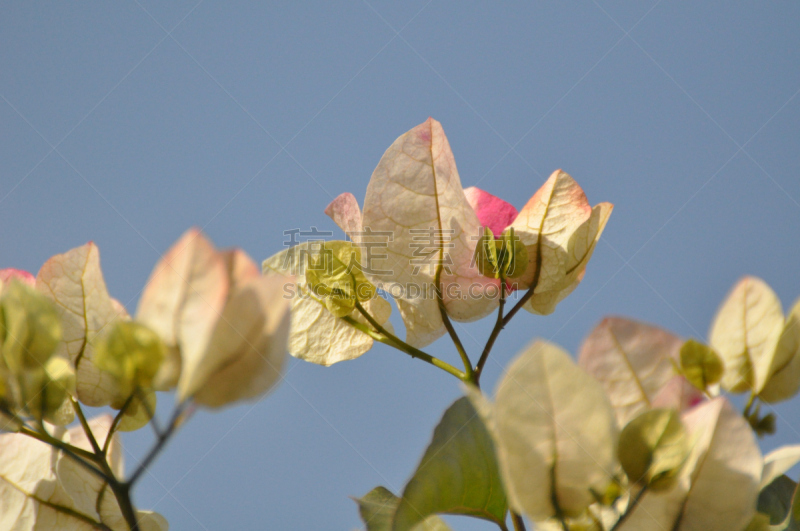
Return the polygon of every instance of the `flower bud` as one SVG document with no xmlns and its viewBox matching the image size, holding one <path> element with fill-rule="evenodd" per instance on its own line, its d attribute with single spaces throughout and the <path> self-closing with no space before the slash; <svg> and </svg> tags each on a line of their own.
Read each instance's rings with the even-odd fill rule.
<svg viewBox="0 0 800 531">
<path fill-rule="evenodd" d="M 60 341 L 62 333 L 60 321 L 51 301 L 33 288 L 15 279 L 4 286 L 0 303 L 0 346 L 5 363 L 10 372 L 17 373 L 27 369 L 40 368 L 45 365 Z"/>
<path fill-rule="evenodd" d="M 96 348 L 94 362 L 97 367 L 111 374 L 117 379 L 119 386 L 119 398 L 123 400 L 130 396 L 137 388 L 152 388 L 153 379 L 166 356 L 167 349 L 160 337 L 152 330 L 146 326 L 133 321 L 117 321 L 108 333 L 99 343 Z"/>
<path fill-rule="evenodd" d="M 620 435 L 618 452 L 620 463 L 631 481 L 639 483 L 654 491 L 669 489 L 674 483 L 679 472 L 689 453 L 686 431 L 676 411 L 668 409 L 653 409 L 643 413 L 629 422 Z"/>
</svg>

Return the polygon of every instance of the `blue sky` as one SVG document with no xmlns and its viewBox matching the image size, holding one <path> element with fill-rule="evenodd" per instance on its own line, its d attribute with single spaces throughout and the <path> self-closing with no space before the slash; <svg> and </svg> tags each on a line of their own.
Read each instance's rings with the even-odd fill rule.
<svg viewBox="0 0 800 531">
<path fill-rule="evenodd" d="M 738 278 L 748 273 L 766 279 L 788 308 L 800 294 L 800 128 L 800 4 L 792 1 L 594 1 L 477 3 L 449 0 L 262 3 L 133 0 L 108 3 L 4 2 L 0 31 L 0 266 L 36 271 L 47 258 L 93 239 L 99 246 L 108 289 L 133 312 L 153 264 L 189 226 L 201 226 L 219 247 L 241 246 L 258 262 L 282 249 L 286 229 L 338 230 L 322 211 L 334 196 L 349 190 L 362 202 L 369 177 L 383 152 L 397 136 L 431 116 L 441 121 L 450 141 L 464 186 L 476 185 L 521 207 L 554 169 L 563 168 L 582 184 L 592 204 L 608 200 L 617 206 L 580 287 L 548 318 L 519 314 L 499 339 L 482 381 L 489 390 L 510 358 L 534 337 L 548 338 L 573 352 L 604 314 L 621 314 L 657 324 L 683 336 L 705 338 L 716 308 Z M 283 384 L 265 399 L 212 413 L 200 412 L 178 435 L 135 491 L 138 505 L 164 513 L 175 529 L 353 529 L 360 526 L 352 496 L 360 496 L 380 483 L 398 492 L 413 471 L 443 410 L 461 393 L 456 380 L 381 344 L 360 359 L 324 368 L 293 360 Z M 800 439 L 800 412 L 786 403 L 777 406 L 779 435 L 762 442 L 764 449 Z M 458 327 L 467 348 L 476 357 L 490 330 L 490 320 Z M 130 468 L 151 442 L 145 431 L 124 437 Z M 442 339 L 428 350 L 454 363 L 459 360 L 451 345 Z M 490 524 L 451 519 L 456 529 L 493 529 Z"/>
</svg>

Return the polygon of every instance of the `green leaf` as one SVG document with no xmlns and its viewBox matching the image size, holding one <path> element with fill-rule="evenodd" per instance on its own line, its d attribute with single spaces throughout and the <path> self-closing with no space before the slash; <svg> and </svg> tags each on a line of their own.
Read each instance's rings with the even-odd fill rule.
<svg viewBox="0 0 800 531">
<path fill-rule="evenodd" d="M 679 472 L 689 453 L 689 446 L 685 430 L 677 412 L 669 409 L 653 409 L 643 413 L 631 421 L 621 432 L 618 452 L 620 463 L 631 481 L 640 483 L 653 491 L 669 489 L 674 483 Z"/>
<path fill-rule="evenodd" d="M 724 370 L 724 366 L 720 357 L 709 347 L 693 339 L 690 339 L 682 345 L 680 352 L 680 358 L 681 368 L 684 376 L 692 385 L 701 390 L 705 390 L 709 386 L 719 382 L 722 377 Z"/>
<path fill-rule="evenodd" d="M 758 498 L 757 507 L 758 512 L 768 515 L 770 525 L 776 525 L 786 521 L 790 513 L 797 484 L 786 475 L 781 475 L 773 481 L 765 488 L 761 491 Z"/>
<path fill-rule="evenodd" d="M 359 507 L 359 513 L 366 526 L 367 531 L 392 531 L 392 520 L 400 500 L 386 488 L 380 486 L 375 488 L 361 498 L 355 500 Z M 412 531 L 450 531 L 450 529 L 439 516 L 430 516 L 414 527 Z"/>
<path fill-rule="evenodd" d="M 394 531 L 407 531 L 430 514 L 445 513 L 477 517 L 501 524 L 505 521 L 507 502 L 499 474 L 499 469 L 492 438 L 475 408 L 467 397 L 462 397 L 448 408 L 438 426 L 417 470 L 405 488 L 394 519 Z"/>
</svg>

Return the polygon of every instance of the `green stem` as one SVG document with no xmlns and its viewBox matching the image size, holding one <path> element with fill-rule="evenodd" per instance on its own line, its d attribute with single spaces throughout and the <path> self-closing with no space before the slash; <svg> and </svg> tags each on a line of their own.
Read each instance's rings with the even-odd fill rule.
<svg viewBox="0 0 800 531">
<path fill-rule="evenodd" d="M 466 381 L 473 381 L 473 371 L 472 364 L 464 347 L 455 329 L 450 320 L 445 307 L 442 294 L 440 278 L 442 269 L 440 267 L 437 272 L 435 279 L 435 286 L 438 306 L 442 321 L 461 358 L 464 368 L 466 377 Z"/>
<path fill-rule="evenodd" d="M 526 531 L 525 525 L 521 515 L 513 511 L 510 511 L 511 518 L 515 531 Z"/>
<path fill-rule="evenodd" d="M 129 406 L 133 398 L 132 394 L 126 401 L 113 420 L 111 425 L 107 436 L 102 449 L 102 454 L 106 456 L 112 437 L 116 430 L 118 425 L 122 419 L 126 410 Z"/>
<path fill-rule="evenodd" d="M 159 425 L 155 412 L 151 409 L 144 391 L 141 387 L 136 387 L 134 394 L 136 394 L 141 405 L 144 409 L 150 421 L 149 421 L 156 437 L 156 438 L 160 438 L 163 433 Z"/>
<path fill-rule="evenodd" d="M 97 442 L 79 403 L 74 397 L 70 396 L 70 400 L 77 416 L 78 416 L 79 420 L 85 434 L 91 445 L 94 452 L 95 456 L 102 456 L 104 455 L 98 443 Z M 107 440 L 112 437 L 110 431 L 107 435 Z M 107 464 L 104 458 L 102 462 Z"/>
<path fill-rule="evenodd" d="M 115 475 L 108 462 L 106 453 L 108 449 L 110 440 L 113 436 L 113 432 L 109 429 L 104 442 L 103 449 L 101 449 L 91 429 L 79 403 L 74 397 L 70 397 L 73 407 L 83 429 L 94 451 L 95 461 L 103 470 L 106 476 L 105 481 L 114 494 L 120 508 L 122 514 L 131 531 L 135 531 L 139 529 L 138 520 L 132 501 L 130 493 L 131 484 L 120 481 Z"/>
<path fill-rule="evenodd" d="M 505 280 L 501 275 L 500 284 L 500 297 L 496 323 L 489 337 L 474 371 L 473 378 L 473 382 L 476 387 L 480 388 L 480 378 L 483 369 L 495 342 L 500 333 L 504 327 L 504 314 L 503 316 L 505 301 Z"/>
<path fill-rule="evenodd" d="M 755 393 L 751 391 L 751 393 L 747 402 L 744 409 L 743 414 L 744 417 L 747 418 L 749 417 L 751 413 L 751 409 L 755 401 L 756 397 Z"/>
<path fill-rule="evenodd" d="M 647 486 L 644 486 L 635 497 L 628 506 L 626 510 L 619 519 L 609 531 L 617 531 L 619 528 L 630 515 L 634 510 L 647 490 Z"/>
<path fill-rule="evenodd" d="M 346 316 L 342 318 L 347 323 L 378 341 L 393 347 L 409 355 L 413 358 L 419 359 L 439 368 L 463 381 L 467 381 L 464 373 L 451 365 L 408 344 L 389 332 L 376 321 L 363 307 L 359 302 L 356 302 L 356 308 L 374 328 L 375 330 L 371 329 L 350 316 Z"/>
<path fill-rule="evenodd" d="M 69 444 L 61 440 L 34 430 L 26 426 L 22 426 L 18 432 L 43 442 L 60 450 L 92 473 L 104 480 L 108 479 L 105 473 L 90 463 L 96 463 L 96 458 L 94 454 L 85 450 Z"/>
<path fill-rule="evenodd" d="M 503 326 L 506 326 L 514 316 L 532 297 L 536 288 L 537 288 L 540 277 L 542 262 L 541 253 L 538 251 L 539 247 L 537 244 L 537 252 L 535 264 L 536 269 L 530 286 L 528 290 L 518 302 L 514 306 L 503 319 Z M 539 238 L 539 245 L 541 245 L 541 234 Z"/>
</svg>

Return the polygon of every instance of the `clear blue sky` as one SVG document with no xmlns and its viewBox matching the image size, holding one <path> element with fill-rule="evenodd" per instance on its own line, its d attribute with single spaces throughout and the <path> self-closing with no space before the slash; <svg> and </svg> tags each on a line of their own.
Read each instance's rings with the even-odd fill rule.
<svg viewBox="0 0 800 531">
<path fill-rule="evenodd" d="M 800 293 L 800 4 L 795 1 L 716 1 L 458 2 L 454 0 L 318 2 L 131 1 L 109 2 L 2 2 L 0 41 L 0 266 L 37 270 L 48 257 L 92 240 L 98 244 L 109 290 L 133 312 L 150 270 L 169 245 L 191 225 L 201 226 L 219 246 L 242 246 L 257 262 L 282 249 L 285 229 L 336 230 L 322 210 L 334 196 L 350 190 L 362 201 L 368 179 L 383 152 L 397 136 L 431 116 L 444 124 L 465 186 L 479 186 L 521 207 L 552 171 L 561 167 L 580 182 L 592 203 L 611 201 L 617 206 L 581 285 L 549 318 L 519 314 L 498 341 L 483 382 L 489 390 L 510 358 L 534 337 L 545 337 L 575 352 L 582 339 L 605 314 L 621 314 L 658 324 L 683 336 L 705 337 L 716 307 L 739 277 L 749 273 L 766 279 L 788 308 Z M 398 492 L 415 467 L 443 410 L 461 393 L 456 380 L 381 344 L 358 360 L 324 368 L 292 360 L 285 382 L 266 399 L 213 414 L 200 412 L 174 440 L 136 491 L 138 505 L 162 512 L 176 529 L 354 529 L 360 526 L 353 497 L 381 483 Z M 763 442 L 764 449 L 800 438 L 800 408 L 785 404 L 777 407 L 779 435 Z M 474 356 L 488 334 L 490 320 L 458 329 Z M 145 431 L 124 437 L 130 467 L 151 441 Z M 441 339 L 430 350 L 457 363 L 450 343 Z M 457 529 L 492 529 L 492 525 L 452 519 Z"/>
</svg>

